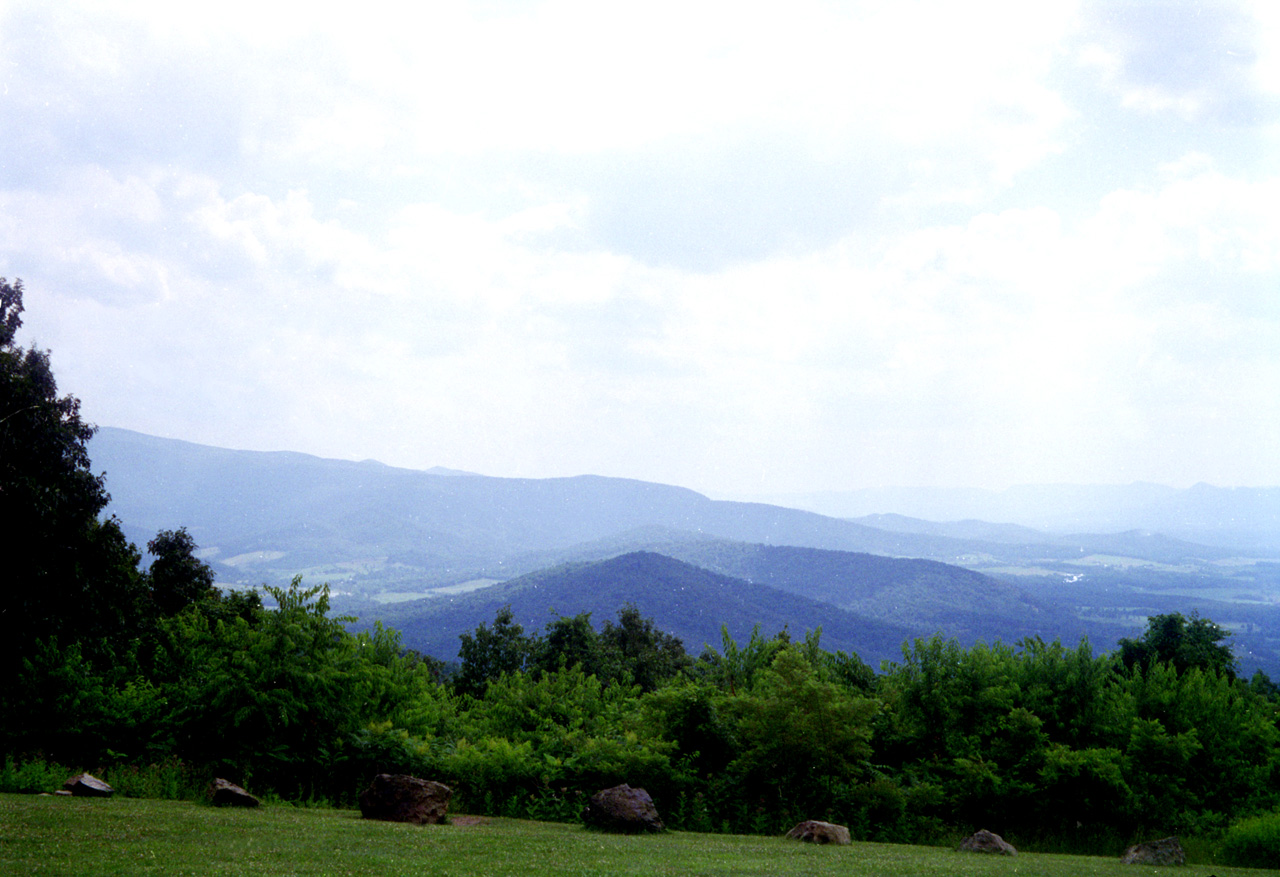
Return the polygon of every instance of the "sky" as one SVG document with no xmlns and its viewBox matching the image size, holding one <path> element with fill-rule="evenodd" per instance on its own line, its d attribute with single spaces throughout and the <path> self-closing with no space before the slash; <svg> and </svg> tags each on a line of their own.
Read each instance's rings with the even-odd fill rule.
<svg viewBox="0 0 1280 877">
<path fill-rule="evenodd" d="M 593 473 L 683 485 L 721 498 L 906 485 L 999 488 L 1028 483 L 1280 486 L 1280 3 L 1258 2 L 721 2 L 130 3 L 0 2 L 0 275 L 25 282 L 23 343 L 49 349 L 61 391 L 77 395 L 90 422 L 206 444 L 533 478 Z"/>
</svg>

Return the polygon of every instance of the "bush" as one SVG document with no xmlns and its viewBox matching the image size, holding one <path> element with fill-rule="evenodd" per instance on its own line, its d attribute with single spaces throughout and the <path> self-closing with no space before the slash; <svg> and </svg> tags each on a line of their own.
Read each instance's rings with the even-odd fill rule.
<svg viewBox="0 0 1280 877">
<path fill-rule="evenodd" d="M 513 810 L 548 779 L 559 780 L 558 766 L 538 756 L 529 742 L 514 744 L 504 738 L 488 737 L 475 744 L 463 739 L 443 758 L 441 767 L 458 797 L 457 808 L 489 815 L 524 815 Z"/>
<path fill-rule="evenodd" d="M 131 764 L 91 767 L 88 772 L 110 785 L 117 794 L 126 797 L 178 800 L 199 800 L 206 795 L 213 776 L 207 771 L 171 757 L 159 763 L 143 765 Z M 33 793 L 50 792 L 61 789 L 66 780 L 83 771 L 37 757 L 20 763 L 7 756 L 0 771 L 0 793 Z"/>
<path fill-rule="evenodd" d="M 96 775 L 114 789 L 117 794 L 125 797 L 173 800 L 201 800 L 206 797 L 213 778 L 211 771 L 184 762 L 176 758 L 170 758 L 160 762 L 145 765 L 124 764 L 103 768 Z"/>
<path fill-rule="evenodd" d="M 11 757 L 6 757 L 3 766 L 0 770 L 0 792 L 9 793 L 31 794 L 52 791 L 62 788 L 63 783 L 77 772 L 59 764 L 45 761 L 42 757 L 18 763 Z"/>
<path fill-rule="evenodd" d="M 1280 813 L 1272 813 L 1240 820 L 1231 825 L 1222 842 L 1222 857 L 1227 864 L 1240 867 L 1265 868 L 1280 868 Z"/>
</svg>

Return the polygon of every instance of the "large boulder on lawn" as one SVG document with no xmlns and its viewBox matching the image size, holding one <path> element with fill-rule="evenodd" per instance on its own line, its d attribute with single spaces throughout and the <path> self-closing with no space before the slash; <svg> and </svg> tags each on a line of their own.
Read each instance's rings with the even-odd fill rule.
<svg viewBox="0 0 1280 877">
<path fill-rule="evenodd" d="M 848 828 L 844 826 L 822 821 L 812 820 L 807 820 L 798 824 L 786 834 L 787 838 L 819 844 L 826 844 L 847 845 L 851 843 L 851 836 Z"/>
<path fill-rule="evenodd" d="M 963 851 L 1013 856 L 1017 854 L 1015 848 L 998 835 L 984 829 L 977 832 L 960 843 L 956 850 Z"/>
<path fill-rule="evenodd" d="M 1121 862 L 1127 864 L 1154 865 L 1158 866 L 1177 865 L 1182 865 L 1186 863 L 1184 851 L 1177 837 L 1168 837 L 1161 839 L 1142 843 L 1129 847 L 1121 857 Z"/>
<path fill-rule="evenodd" d="M 74 796 L 85 797 L 109 797 L 114 793 L 114 789 L 106 783 L 87 773 L 84 773 L 67 778 L 62 789 Z"/>
<path fill-rule="evenodd" d="M 213 804 L 219 806 L 256 807 L 260 804 L 259 800 L 244 789 L 223 778 L 216 778 L 210 788 L 210 795 Z"/>
<path fill-rule="evenodd" d="M 593 795 L 582 815 L 583 821 L 587 826 L 609 832 L 624 833 L 661 832 L 665 827 L 648 793 L 643 789 L 633 789 L 627 783 L 608 789 L 602 790 Z"/>
<path fill-rule="evenodd" d="M 406 775 L 379 774 L 359 797 L 360 810 L 364 818 L 418 824 L 437 824 L 445 818 L 453 789 L 443 784 Z"/>
</svg>

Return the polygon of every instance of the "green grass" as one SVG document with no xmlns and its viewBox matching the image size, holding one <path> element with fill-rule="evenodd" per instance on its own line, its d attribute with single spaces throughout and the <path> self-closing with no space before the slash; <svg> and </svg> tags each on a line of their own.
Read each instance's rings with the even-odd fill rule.
<svg viewBox="0 0 1280 877">
<path fill-rule="evenodd" d="M 219 809 L 189 802 L 115 798 L 106 800 L 0 795 L 0 874 L 133 875 L 377 875 L 381 877 L 516 875 L 599 875 L 603 877 L 671 875 L 839 875 L 843 877 L 983 877 L 987 875 L 1148 877 L 1172 870 L 1120 865 L 1118 858 L 1024 854 L 1008 858 L 959 853 L 944 848 L 867 844 L 836 848 L 809 846 L 777 838 L 679 833 L 639 837 L 600 835 L 577 826 L 503 819 L 428 827 L 363 821 L 355 811 L 268 806 L 254 810 Z M 1172 869 L 1181 877 L 1225 877 L 1279 873 L 1205 866 Z"/>
</svg>

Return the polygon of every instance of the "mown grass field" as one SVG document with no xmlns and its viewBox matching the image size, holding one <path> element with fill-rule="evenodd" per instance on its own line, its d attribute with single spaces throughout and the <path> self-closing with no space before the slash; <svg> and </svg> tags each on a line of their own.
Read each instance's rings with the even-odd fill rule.
<svg viewBox="0 0 1280 877">
<path fill-rule="evenodd" d="M 980 877 L 991 875 L 1062 877 L 1103 874 L 1130 877 L 1175 873 L 1187 877 L 1262 875 L 1276 872 L 1204 866 L 1164 869 L 1121 865 L 1117 859 L 1023 853 L 1012 859 L 961 853 L 943 848 L 858 843 L 848 847 L 817 847 L 775 838 L 677 833 L 643 837 L 604 836 L 578 826 L 504 819 L 456 819 L 455 824 L 423 827 L 362 820 L 355 811 L 267 806 L 251 811 L 220 809 L 197 803 L 117 798 L 106 800 L 0 795 L 0 875 L 76 875 L 366 875 L 384 877 L 512 875 L 598 875 L 602 877 L 672 875 L 816 875 L 851 877 Z"/>
</svg>

